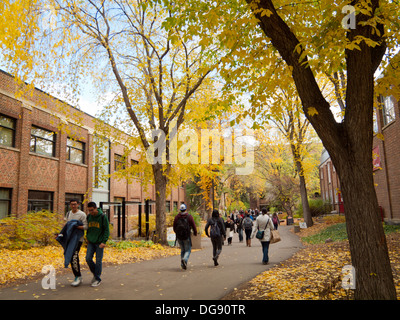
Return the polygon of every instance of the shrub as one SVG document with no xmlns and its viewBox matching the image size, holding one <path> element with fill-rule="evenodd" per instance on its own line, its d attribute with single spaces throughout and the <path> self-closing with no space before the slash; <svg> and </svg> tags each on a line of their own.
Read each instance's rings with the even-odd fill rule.
<svg viewBox="0 0 400 320">
<path fill-rule="evenodd" d="M 29 213 L 17 218 L 13 216 L 0 220 L 0 247 L 11 249 L 27 249 L 34 246 L 39 246 L 56 245 L 55 235 L 60 231 L 65 221 L 63 221 L 61 215 L 45 211 L 36 212 Z"/>
<path fill-rule="evenodd" d="M 318 199 L 309 199 L 309 203 L 311 215 L 313 217 L 317 217 L 324 214 L 329 214 L 330 212 L 330 203 L 325 201 L 320 198 Z M 303 215 L 303 208 L 301 202 L 297 211 L 297 214 L 302 217 Z"/>
</svg>

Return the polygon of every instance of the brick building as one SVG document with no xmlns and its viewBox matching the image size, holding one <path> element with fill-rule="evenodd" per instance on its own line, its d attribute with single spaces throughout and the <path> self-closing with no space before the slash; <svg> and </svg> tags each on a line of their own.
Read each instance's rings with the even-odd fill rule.
<svg viewBox="0 0 400 320">
<path fill-rule="evenodd" d="M 400 117 L 399 102 L 392 96 L 380 97 L 382 108 L 375 110 L 374 123 L 374 130 L 375 134 L 373 142 L 373 169 L 374 179 L 379 206 L 381 207 L 381 213 L 384 219 L 388 223 L 400 223 L 400 123 Z M 320 172 L 320 178 L 321 194 L 324 200 L 329 201 L 332 205 L 332 210 L 338 212 L 344 210 L 340 194 L 340 183 L 328 153 L 324 150 L 321 157 Z"/>
<path fill-rule="evenodd" d="M 17 93 L 14 78 L 0 70 L 0 219 L 12 214 L 19 216 L 31 211 L 46 209 L 55 212 L 66 212 L 68 200 L 75 198 L 81 201 L 87 199 L 96 203 L 105 202 L 137 201 L 143 203 L 145 199 L 155 200 L 155 187 L 149 184 L 146 189 L 138 180 L 131 180 L 111 178 L 104 180 L 95 179 L 101 170 L 104 174 L 114 173 L 121 166 L 135 165 L 138 161 L 135 152 L 125 155 L 125 147 L 111 138 L 99 138 L 95 130 L 95 118 L 35 88 L 32 94 L 21 96 Z M 172 210 L 185 200 L 185 192 L 182 186 L 173 189 L 166 203 L 167 210 Z M 121 207 L 105 207 L 111 223 L 116 225 L 117 210 Z M 127 217 L 138 213 L 138 205 L 129 205 L 126 210 Z M 108 162 L 96 162 L 99 156 L 105 157 Z M 102 140 L 101 148 L 96 147 L 100 139 Z M 131 228 L 126 224 L 126 232 Z"/>
</svg>

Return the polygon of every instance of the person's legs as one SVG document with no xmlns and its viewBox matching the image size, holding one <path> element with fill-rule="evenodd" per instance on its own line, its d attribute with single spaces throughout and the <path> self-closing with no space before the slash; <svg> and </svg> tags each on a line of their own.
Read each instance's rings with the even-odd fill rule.
<svg viewBox="0 0 400 320">
<path fill-rule="evenodd" d="M 96 243 L 96 259 L 95 270 L 95 274 L 96 280 L 101 281 L 101 278 L 100 278 L 102 271 L 102 261 L 104 252 L 104 248 L 100 248 L 98 243 L 97 245 Z"/>
<path fill-rule="evenodd" d="M 81 277 L 80 266 L 79 258 L 79 254 L 82 243 L 83 242 L 79 242 L 75 251 L 72 257 L 71 264 L 72 271 L 75 277 Z"/>
<path fill-rule="evenodd" d="M 265 264 L 267 264 L 269 260 L 268 254 L 270 241 L 265 241 L 261 242 L 262 246 L 263 256 L 262 262 Z"/>
<path fill-rule="evenodd" d="M 95 262 L 94 264 L 93 259 L 95 252 L 95 244 L 88 242 L 87 245 L 86 261 L 88 265 L 90 270 L 93 274 L 94 276 L 95 272 Z"/>
<path fill-rule="evenodd" d="M 191 252 L 191 239 L 189 238 L 186 240 L 179 240 L 178 238 L 178 242 L 180 246 L 181 250 L 181 267 L 184 269 L 186 269 L 188 260 Z"/>
<path fill-rule="evenodd" d="M 187 264 L 189 258 L 191 253 L 191 240 L 189 237 L 188 239 L 183 241 L 184 245 L 184 252 L 183 259 L 186 263 Z"/>
<path fill-rule="evenodd" d="M 243 229 L 239 228 L 238 227 L 239 242 L 243 242 Z"/>
<path fill-rule="evenodd" d="M 213 249 L 213 260 L 216 257 L 217 253 L 217 238 L 211 238 L 211 241 Z"/>
<path fill-rule="evenodd" d="M 73 273 L 75 277 L 74 281 L 71 284 L 71 286 L 78 286 L 81 284 L 82 280 L 80 269 L 79 257 L 79 253 L 82 243 L 83 242 L 79 242 L 75 251 L 72 257 L 71 262 L 71 266 Z"/>
</svg>

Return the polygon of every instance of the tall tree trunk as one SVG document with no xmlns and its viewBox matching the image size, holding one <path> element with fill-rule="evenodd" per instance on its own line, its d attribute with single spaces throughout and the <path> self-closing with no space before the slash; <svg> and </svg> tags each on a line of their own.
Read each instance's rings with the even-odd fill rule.
<svg viewBox="0 0 400 320">
<path fill-rule="evenodd" d="M 163 171 L 163 165 L 156 162 L 152 167 L 155 180 L 156 202 L 156 230 L 157 242 L 160 242 L 162 244 L 167 244 L 166 219 L 166 212 L 165 208 L 166 200 L 166 193 L 167 185 L 168 181 L 166 176 Z"/>
<path fill-rule="evenodd" d="M 350 246 L 352 266 L 356 269 L 356 282 L 355 299 L 396 299 L 396 292 L 393 283 L 393 278 L 387 246 L 386 239 L 382 226 L 378 209 L 378 204 L 374 186 L 373 176 L 371 175 L 372 167 L 363 161 L 360 161 L 360 157 L 349 159 L 345 157 L 339 157 L 334 163 L 338 171 L 344 200 L 347 231 Z M 368 148 L 365 152 L 369 154 L 372 151 Z M 366 154 L 364 158 L 369 158 Z"/>
<path fill-rule="evenodd" d="M 307 226 L 307 227 L 311 227 L 313 224 L 308 198 L 303 166 L 298 151 L 296 151 L 296 147 L 292 143 L 291 148 L 292 146 L 292 152 L 296 167 L 296 169 L 299 175 L 300 186 L 300 190 L 302 205 L 304 221 L 306 222 Z"/>
<path fill-rule="evenodd" d="M 301 170 L 302 164 L 297 161 L 296 161 L 299 173 L 300 187 L 300 191 L 302 204 L 303 212 L 303 218 L 307 225 L 307 227 L 311 227 L 313 224 L 312 215 L 311 217 L 311 212 L 308 200 L 308 196 L 307 191 L 305 177 Z"/>
<path fill-rule="evenodd" d="M 355 299 L 396 299 L 396 294 L 384 231 L 379 219 L 377 199 L 372 174 L 373 109 L 374 95 L 374 73 L 380 63 L 385 52 L 384 26 L 378 23 L 376 27 L 380 32 L 373 31 L 369 21 L 371 15 L 357 14 L 357 25 L 355 29 L 350 29 L 346 36 L 351 43 L 359 36 L 377 41 L 378 45 L 371 47 L 364 42 L 359 43 L 359 49 L 350 50 L 346 48 L 347 82 L 345 118 L 341 123 L 337 123 L 330 109 L 330 105 L 323 96 L 310 67 L 307 64 L 307 56 L 301 56 L 304 49 L 289 27 L 278 14 L 271 0 L 246 1 L 261 9 L 268 9 L 272 14 L 261 16 L 260 12 L 253 13 L 259 20 L 259 25 L 286 62 L 292 69 L 292 75 L 306 115 L 318 134 L 331 157 L 339 176 L 342 190 L 352 262 L 356 272 L 356 280 Z M 371 0 L 372 15 L 379 9 L 379 0 Z M 296 51 L 298 45 L 301 52 Z"/>
</svg>

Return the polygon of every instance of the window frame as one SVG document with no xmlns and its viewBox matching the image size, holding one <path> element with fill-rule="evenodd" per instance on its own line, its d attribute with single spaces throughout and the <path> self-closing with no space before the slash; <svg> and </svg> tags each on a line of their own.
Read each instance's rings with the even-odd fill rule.
<svg viewBox="0 0 400 320">
<path fill-rule="evenodd" d="M 381 96 L 382 109 L 383 121 L 383 125 L 386 126 L 392 123 L 396 120 L 395 103 L 392 96 Z M 388 110 L 387 106 L 387 102 L 390 101 L 391 105 L 391 106 Z"/>
<path fill-rule="evenodd" d="M 0 117 L 6 118 L 12 120 L 13 124 L 13 128 L 8 127 L 1 124 L 1 121 L 0 124 L 0 129 L 1 127 L 0 133 L 3 129 L 4 130 L 10 130 L 12 134 L 12 141 L 11 146 L 4 144 L 0 143 L 1 146 L 10 147 L 15 148 L 16 132 L 16 125 L 17 119 L 14 118 L 0 113 Z M 1 142 L 1 138 L 0 140 Z"/>
<path fill-rule="evenodd" d="M 55 157 L 56 151 L 56 133 L 53 131 L 49 130 L 33 125 L 32 125 L 31 129 L 30 148 L 30 152 L 45 156 L 51 157 Z M 37 141 L 38 139 L 46 141 L 51 143 L 52 145 L 52 154 L 50 155 L 47 153 L 42 153 L 37 151 Z M 44 131 L 51 133 L 53 138 L 52 140 L 33 134 L 31 130 L 36 129 Z M 34 141 L 33 151 L 32 149 L 32 138 Z"/>
<path fill-rule="evenodd" d="M 114 154 L 114 172 L 120 171 L 121 170 L 125 170 L 126 168 L 126 161 L 125 157 L 119 154 L 115 153 Z"/>
<path fill-rule="evenodd" d="M 5 218 L 10 217 L 11 213 L 12 197 L 12 188 L 4 188 L 0 187 L 0 190 L 7 190 L 9 192 L 9 196 L 8 199 L 4 198 L 1 198 L 1 192 L 0 195 L 0 203 L 3 202 L 9 203 L 8 204 L 8 211 L 4 217 Z M 0 220 L 2 219 L 0 215 Z"/>
<path fill-rule="evenodd" d="M 79 141 L 80 140 L 75 140 L 69 137 L 67 137 L 66 154 L 67 152 L 67 160 L 71 162 L 81 164 L 85 164 L 86 160 L 86 146 L 85 142 Z M 71 159 L 71 149 L 73 149 L 81 152 L 82 154 L 82 161 L 80 162 L 72 160 Z M 82 149 L 78 148 L 74 146 L 68 145 L 69 140 L 70 141 L 80 143 L 82 147 Z"/>
<path fill-rule="evenodd" d="M 48 211 L 53 212 L 54 206 L 54 192 L 50 191 L 32 190 L 28 190 L 28 212 L 39 212 L 40 210 L 30 210 L 30 205 L 32 206 L 34 205 L 29 203 L 33 202 L 40 203 L 48 203 L 50 204 L 50 208 L 45 210 L 50 210 Z M 36 192 L 44 194 L 49 194 L 50 196 L 50 200 L 38 199 L 33 199 L 29 197 L 30 192 Z M 41 210 L 44 210 L 43 207 Z"/>
</svg>

